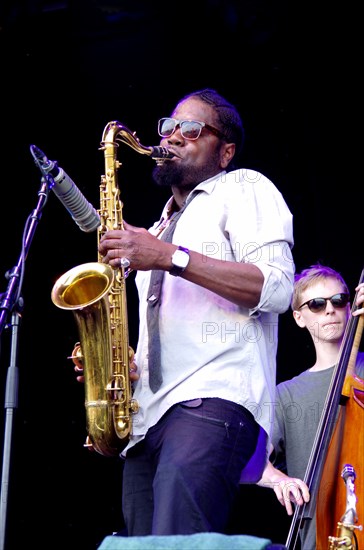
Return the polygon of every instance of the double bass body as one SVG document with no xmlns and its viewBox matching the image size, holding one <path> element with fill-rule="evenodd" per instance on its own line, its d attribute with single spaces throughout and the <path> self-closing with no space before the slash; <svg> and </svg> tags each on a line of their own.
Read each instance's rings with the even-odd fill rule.
<svg viewBox="0 0 364 550">
<path fill-rule="evenodd" d="M 340 473 L 344 465 L 349 463 L 354 466 L 356 474 L 356 492 L 358 496 L 356 507 L 358 526 L 364 522 L 364 381 L 353 375 L 347 380 L 350 392 L 348 396 L 343 396 L 344 403 L 340 407 L 339 414 L 332 439 L 329 446 L 317 497 L 316 514 L 317 529 L 316 534 L 316 544 L 317 550 L 324 550 L 328 548 L 328 539 L 337 532 L 337 526 L 342 517 L 345 510 L 346 496 L 345 486 L 342 482 Z M 352 548 L 364 549 L 364 531 L 358 528 L 352 533 L 356 541 Z"/>
</svg>

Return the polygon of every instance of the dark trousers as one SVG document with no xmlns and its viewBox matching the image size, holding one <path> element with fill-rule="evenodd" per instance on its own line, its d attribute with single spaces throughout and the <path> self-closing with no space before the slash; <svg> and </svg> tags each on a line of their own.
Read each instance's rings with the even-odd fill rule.
<svg viewBox="0 0 364 550">
<path fill-rule="evenodd" d="M 123 512 L 128 536 L 188 534 L 203 532 L 224 532 L 237 491 L 241 472 L 255 450 L 259 428 L 251 413 L 243 407 L 232 402 L 216 398 L 209 398 L 174 405 L 147 434 L 144 440 L 128 451 L 124 466 L 123 481 Z"/>
</svg>

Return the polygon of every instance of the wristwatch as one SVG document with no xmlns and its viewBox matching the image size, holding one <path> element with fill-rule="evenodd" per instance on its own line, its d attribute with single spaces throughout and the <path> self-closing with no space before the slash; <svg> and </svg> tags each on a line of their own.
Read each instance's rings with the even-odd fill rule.
<svg viewBox="0 0 364 550">
<path fill-rule="evenodd" d="M 173 253 L 172 258 L 172 267 L 169 272 L 172 276 L 180 276 L 187 266 L 190 258 L 189 253 L 189 249 L 179 246 L 177 250 Z"/>
</svg>

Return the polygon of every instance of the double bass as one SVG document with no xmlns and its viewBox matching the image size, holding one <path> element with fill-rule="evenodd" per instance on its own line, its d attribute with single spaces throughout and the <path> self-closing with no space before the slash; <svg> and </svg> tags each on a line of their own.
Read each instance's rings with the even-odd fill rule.
<svg viewBox="0 0 364 550">
<path fill-rule="evenodd" d="M 305 474 L 304 480 L 310 490 L 311 500 L 300 507 L 296 507 L 286 542 L 287 550 L 295 550 L 300 530 L 306 518 L 312 518 L 316 513 L 316 550 L 325 550 L 336 547 L 329 545 L 338 531 L 338 526 L 344 515 L 346 504 L 346 492 L 341 480 L 341 473 L 346 465 L 351 465 L 356 474 L 356 491 L 359 495 L 352 525 L 350 531 L 352 535 L 351 546 L 336 546 L 356 550 L 364 550 L 364 531 L 358 521 L 364 522 L 364 380 L 355 375 L 355 365 L 363 330 L 364 316 L 353 316 L 356 307 L 356 294 L 340 348 L 338 361 L 334 370 Z M 358 284 L 364 283 L 364 268 L 363 270 Z"/>
</svg>

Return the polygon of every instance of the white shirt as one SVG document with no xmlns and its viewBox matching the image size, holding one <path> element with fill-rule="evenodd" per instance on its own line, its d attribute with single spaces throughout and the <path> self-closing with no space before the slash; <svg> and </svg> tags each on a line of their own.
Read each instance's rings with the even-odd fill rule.
<svg viewBox="0 0 364 550">
<path fill-rule="evenodd" d="M 136 280 L 139 296 L 139 337 L 135 358 L 140 378 L 136 384 L 133 397 L 139 402 L 139 410 L 132 418 L 132 434 L 123 454 L 132 446 L 143 438 L 150 427 L 156 424 L 163 414 L 176 403 L 197 398 L 217 397 L 238 403 L 249 409 L 268 435 L 272 425 L 270 415 L 275 393 L 278 314 L 288 310 L 293 288 L 294 264 L 291 252 L 293 245 L 292 216 L 281 194 L 271 181 L 261 174 L 252 170 L 240 169 L 229 173 L 223 172 L 199 184 L 194 190 L 202 190 L 188 206 L 178 221 L 173 237 L 173 243 L 216 259 L 254 263 L 264 274 L 264 283 L 259 304 L 253 309 L 243 308 L 198 285 L 165 272 L 160 309 L 161 358 L 163 382 L 161 387 L 155 394 L 149 389 L 148 370 L 148 336 L 146 320 L 147 296 L 151 271 L 137 273 Z M 162 221 L 166 219 L 172 197 L 164 208 L 161 220 L 149 230 L 157 235 Z"/>
</svg>

